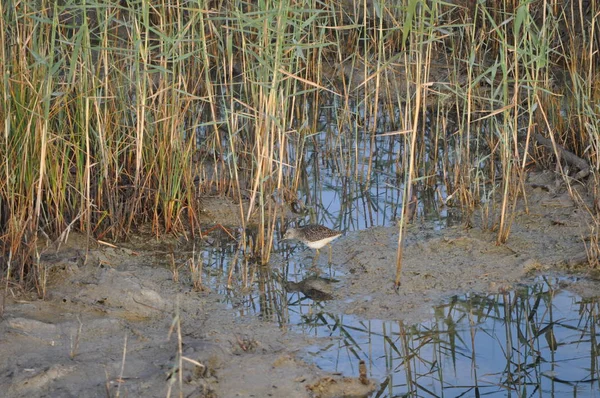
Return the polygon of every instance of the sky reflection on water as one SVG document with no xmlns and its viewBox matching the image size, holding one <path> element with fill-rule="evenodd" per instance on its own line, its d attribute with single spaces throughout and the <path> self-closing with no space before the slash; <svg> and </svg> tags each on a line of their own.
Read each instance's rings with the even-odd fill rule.
<svg viewBox="0 0 600 398">
<path fill-rule="evenodd" d="M 337 316 L 318 312 L 318 302 L 310 314 L 291 317 L 290 322 L 296 325 L 295 330 L 317 336 L 336 337 L 336 343 L 320 349 L 315 347 L 309 350 L 309 356 L 324 370 L 341 373 L 347 376 L 358 376 L 358 360 L 365 359 L 371 376 L 381 383 L 380 391 L 372 396 L 388 397 L 399 396 L 484 396 L 555 397 L 573 396 L 582 397 L 600 397 L 598 359 L 598 298 L 584 299 L 571 292 L 561 289 L 559 279 L 538 279 L 535 283 L 504 294 L 458 296 L 433 310 L 434 320 L 411 326 L 397 321 L 359 320 L 352 316 Z"/>
</svg>

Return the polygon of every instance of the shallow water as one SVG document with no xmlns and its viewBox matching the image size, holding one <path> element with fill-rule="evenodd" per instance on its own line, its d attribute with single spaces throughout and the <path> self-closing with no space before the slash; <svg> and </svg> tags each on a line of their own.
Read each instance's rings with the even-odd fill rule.
<svg viewBox="0 0 600 398">
<path fill-rule="evenodd" d="M 566 276 L 540 277 L 503 294 L 478 295 L 474 294 L 453 297 L 444 304 L 431 308 L 431 321 L 413 325 L 402 322 L 362 319 L 350 315 L 334 314 L 325 311 L 325 302 L 311 299 L 304 292 L 287 290 L 283 281 L 299 282 L 314 274 L 309 265 L 312 255 L 300 245 L 291 250 L 283 269 L 275 270 L 269 267 L 258 268 L 254 289 L 244 294 L 231 290 L 223 290 L 230 306 L 241 316 L 258 316 L 268 322 L 276 322 L 284 329 L 317 337 L 333 337 L 330 345 L 309 347 L 305 357 L 324 370 L 348 376 L 359 376 L 359 360 L 366 361 L 369 377 L 377 381 L 380 386 L 374 397 L 414 396 L 419 397 L 456 396 L 527 397 L 600 397 L 600 296 L 585 299 L 562 287 L 576 278 Z M 344 275 L 332 268 L 322 268 L 321 276 L 340 280 Z"/>
<path fill-rule="evenodd" d="M 308 147 L 309 155 L 301 172 L 306 176 L 299 188 L 299 199 L 311 209 L 310 222 L 316 222 L 331 228 L 347 231 L 354 231 L 372 227 L 393 225 L 400 216 L 402 209 L 402 203 L 404 171 L 402 161 L 403 137 L 375 135 L 371 142 L 371 136 L 355 132 L 332 140 L 324 133 L 317 135 L 314 142 L 310 141 Z M 446 188 L 441 182 L 441 178 L 433 176 L 436 188 L 415 185 L 415 193 L 418 197 L 417 217 L 432 221 L 441 228 L 448 223 L 456 222 L 455 214 L 439 204 L 447 198 Z M 340 151 L 345 154 L 342 161 L 336 154 Z M 322 118 L 324 125 L 326 120 Z"/>
<path fill-rule="evenodd" d="M 381 386 L 373 397 L 413 396 L 418 397 L 456 396 L 527 397 L 600 397 L 599 378 L 599 298 L 585 299 L 561 287 L 567 277 L 538 278 L 503 294 L 457 296 L 431 309 L 431 321 L 413 325 L 401 322 L 363 319 L 348 315 L 326 313 L 324 303 L 309 298 L 305 293 L 288 289 L 286 282 L 301 282 L 311 274 L 309 267 L 313 254 L 308 254 L 303 246 L 275 243 L 275 251 L 280 257 L 277 265 L 266 267 L 249 264 L 251 280 L 234 282 L 233 288 L 226 280 L 236 248 L 209 249 L 205 258 L 206 284 L 224 294 L 225 300 L 240 316 L 258 316 L 267 322 L 275 322 L 282 328 L 313 336 L 334 338 L 330 345 L 309 347 L 305 356 L 324 370 L 350 376 L 358 376 L 359 360 L 365 360 L 369 376 Z M 314 222 L 344 231 L 354 231 L 376 226 L 393 225 L 401 210 L 401 175 L 395 153 L 402 152 L 399 141 L 389 138 L 376 138 L 373 144 L 378 148 L 363 147 L 354 164 L 338 165 L 326 155 L 327 142 L 321 141 L 323 151 L 314 151 L 307 161 L 305 170 L 307 177 L 299 192 L 300 198 L 311 210 L 310 215 L 302 219 L 302 223 Z M 418 191 L 417 217 L 440 229 L 457 221 L 447 209 L 438 206 L 441 197 L 447 196 L 441 185 L 439 191 Z M 370 178 L 348 178 L 344 170 L 368 170 L 368 156 L 377 154 Z M 323 275 L 334 279 L 343 277 L 339 270 L 320 267 Z M 347 141 L 346 151 L 359 144 Z M 236 265 L 234 275 L 238 274 L 240 265 Z"/>
<path fill-rule="evenodd" d="M 559 279 L 535 279 L 533 284 L 504 294 L 458 296 L 432 310 L 433 320 L 416 325 L 406 325 L 399 321 L 360 320 L 352 316 L 321 313 L 317 302 L 309 315 L 297 314 L 290 319 L 294 330 L 316 336 L 334 337 L 336 342 L 324 348 L 312 347 L 308 356 L 324 370 L 341 373 L 347 376 L 358 376 L 358 364 L 361 359 L 366 361 L 369 375 L 380 383 L 380 390 L 372 396 L 381 397 L 408 396 L 477 396 L 562 397 L 567 396 L 600 397 L 599 339 L 600 335 L 599 298 L 583 299 L 570 291 L 561 289 Z"/>
</svg>

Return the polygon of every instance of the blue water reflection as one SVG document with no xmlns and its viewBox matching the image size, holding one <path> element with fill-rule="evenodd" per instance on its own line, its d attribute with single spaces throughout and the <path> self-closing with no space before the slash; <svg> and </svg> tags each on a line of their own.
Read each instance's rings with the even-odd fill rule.
<svg viewBox="0 0 600 398">
<path fill-rule="evenodd" d="M 382 397 L 406 396 L 425 397 L 449 396 L 532 397 L 600 397 L 599 378 L 599 298 L 585 300 L 573 293 L 560 288 L 560 281 L 546 279 L 507 293 L 483 296 L 471 295 L 457 297 L 433 310 L 434 320 L 411 326 L 398 321 L 359 320 L 352 316 L 326 314 L 318 311 L 320 304 L 313 303 L 312 311 L 294 316 L 290 320 L 295 330 L 317 336 L 335 337 L 335 343 L 322 348 L 311 347 L 308 355 L 324 370 L 341 373 L 348 376 L 358 376 L 358 363 L 361 358 L 366 361 L 370 376 L 381 383 L 381 389 L 373 396 Z"/>
</svg>

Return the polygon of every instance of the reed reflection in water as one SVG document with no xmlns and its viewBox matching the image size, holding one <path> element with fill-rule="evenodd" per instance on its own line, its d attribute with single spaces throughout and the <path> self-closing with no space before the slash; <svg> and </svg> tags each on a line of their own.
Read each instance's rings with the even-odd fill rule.
<svg viewBox="0 0 600 398">
<path fill-rule="evenodd" d="M 367 362 L 370 376 L 380 380 L 381 387 L 374 397 L 416 396 L 422 397 L 453 396 L 472 396 L 557 397 L 570 396 L 600 397 L 598 355 L 599 298 L 584 299 L 560 287 L 560 279 L 536 279 L 534 284 L 501 294 L 456 296 L 446 304 L 434 308 L 434 321 L 411 326 L 398 322 L 373 320 L 361 321 L 351 316 L 325 314 L 318 311 L 319 304 L 307 315 L 296 318 L 297 330 L 319 336 L 338 337 L 337 343 L 311 352 L 312 359 L 323 369 L 358 377 L 358 363 L 362 358 Z"/>
</svg>

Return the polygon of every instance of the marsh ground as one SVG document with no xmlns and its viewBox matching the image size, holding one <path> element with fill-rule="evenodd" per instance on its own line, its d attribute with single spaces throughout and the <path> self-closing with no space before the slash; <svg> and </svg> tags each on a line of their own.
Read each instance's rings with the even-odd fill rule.
<svg viewBox="0 0 600 398">
<path fill-rule="evenodd" d="M 182 273 L 176 282 L 169 259 L 178 242 L 158 242 L 151 238 L 137 237 L 126 243 L 115 243 L 114 247 L 93 243 L 87 251 L 85 237 L 73 234 L 59 249 L 48 247 L 42 258 L 50 272 L 46 300 L 11 287 L 5 292 L 4 315 L 0 323 L 0 386 L 6 397 L 79 397 L 134 396 L 155 397 L 174 396 L 257 397 L 360 396 L 374 386 L 323 372 L 303 354 L 307 347 L 330 344 L 328 340 L 293 331 L 255 313 L 244 315 L 231 301 L 225 304 L 220 289 L 194 290 Z M 527 205 L 520 199 L 508 243 L 496 246 L 494 232 L 483 228 L 480 213 L 474 213 L 470 229 L 462 225 L 441 229 L 418 221 L 409 227 L 405 248 L 402 284 L 398 294 L 393 288 L 398 232 L 397 227 L 378 227 L 348 233 L 333 244 L 333 266 L 338 279 L 332 299 L 322 303 L 327 312 L 351 314 L 359 318 L 401 320 L 407 325 L 430 318 L 432 306 L 452 295 L 467 292 L 496 292 L 506 290 L 536 274 L 577 271 L 591 276 L 570 286 L 582 296 L 596 296 L 600 285 L 593 280 L 598 275 L 587 269 L 585 238 L 589 233 L 590 215 L 581 204 L 576 204 L 569 193 L 556 185 L 552 173 L 530 174 L 527 184 Z M 267 267 L 276 271 L 282 269 L 286 256 L 275 253 Z M 310 250 L 299 250 L 292 255 L 298 262 L 309 264 L 313 254 Z M 591 209 L 591 202 L 585 186 L 573 187 Z M 319 265 L 328 260 L 322 255 Z M 184 372 L 175 371 L 182 364 Z"/>
</svg>

